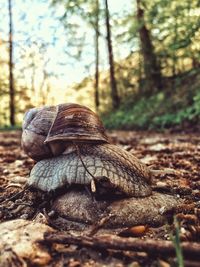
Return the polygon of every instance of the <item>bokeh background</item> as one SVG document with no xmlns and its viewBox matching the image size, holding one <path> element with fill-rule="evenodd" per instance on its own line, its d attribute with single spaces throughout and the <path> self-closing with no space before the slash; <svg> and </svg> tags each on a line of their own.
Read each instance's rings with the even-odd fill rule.
<svg viewBox="0 0 200 267">
<path fill-rule="evenodd" d="M 31 107 L 46 105 L 53 105 L 65 102 L 74 102 L 89 106 L 101 116 L 107 128 L 116 129 L 147 129 L 182 128 L 198 125 L 200 118 L 200 0 L 194 0 L 98 0 L 6 0 L 0 2 L 0 128 L 21 127 L 24 112 Z"/>
</svg>

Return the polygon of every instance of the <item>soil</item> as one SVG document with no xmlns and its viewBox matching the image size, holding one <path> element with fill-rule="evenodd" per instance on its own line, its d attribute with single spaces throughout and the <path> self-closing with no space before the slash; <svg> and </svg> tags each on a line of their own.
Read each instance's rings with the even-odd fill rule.
<svg viewBox="0 0 200 267">
<path fill-rule="evenodd" d="M 200 158 L 200 138 L 199 134 L 140 132 L 128 131 L 130 132 L 118 131 L 108 133 L 112 142 L 119 145 L 132 153 L 142 161 L 153 169 L 163 171 L 155 173 L 153 184 L 153 188 L 159 192 L 166 192 L 179 196 L 184 199 L 184 204 L 176 212 L 175 216 L 169 214 L 170 219 L 164 225 L 157 227 L 151 227 L 147 225 L 141 225 L 136 229 L 135 227 L 124 230 L 120 235 L 107 234 L 106 243 L 103 237 L 97 235 L 89 237 L 81 236 L 71 238 L 66 231 L 55 229 L 57 238 L 48 235 L 44 238 L 43 243 L 50 255 L 48 265 L 46 261 L 45 266 L 135 266 L 181 266 L 173 246 L 179 247 L 179 238 L 183 248 L 184 266 L 200 266 Z M 33 190 L 23 190 L 31 169 L 34 165 L 34 161 L 26 156 L 22 150 L 20 144 L 21 131 L 0 132 L 0 222 L 19 219 L 32 220 L 41 215 L 45 222 L 54 228 L 50 221 L 51 214 L 47 213 L 51 196 L 45 196 L 40 192 Z M 42 265 L 41 263 L 33 264 L 30 261 L 26 266 L 38 266 Z M 171 241 L 176 234 L 176 244 Z M 13 262 L 10 266 L 18 266 Z M 139 244 L 137 249 L 133 244 Z M 168 244 L 173 247 L 169 250 Z"/>
</svg>

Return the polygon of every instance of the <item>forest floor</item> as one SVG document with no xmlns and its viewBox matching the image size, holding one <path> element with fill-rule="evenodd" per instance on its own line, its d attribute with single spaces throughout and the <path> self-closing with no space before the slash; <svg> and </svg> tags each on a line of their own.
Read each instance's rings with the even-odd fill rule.
<svg viewBox="0 0 200 267">
<path fill-rule="evenodd" d="M 130 266 L 134 267 L 141 266 L 182 266 L 180 256 L 176 256 L 174 246 L 176 246 L 178 253 L 180 250 L 179 237 L 182 245 L 184 260 L 184 266 L 200 266 L 200 163 L 200 138 L 199 134 L 141 132 L 127 131 L 114 131 L 109 133 L 111 140 L 125 149 L 131 152 L 149 166 L 154 169 L 164 169 L 167 171 L 154 179 L 153 184 L 157 191 L 172 193 L 180 196 L 185 202 L 181 209 L 176 211 L 176 217 L 179 223 L 178 228 L 172 220 L 165 223 L 167 224 L 157 227 L 151 227 L 145 226 L 145 230 L 138 234 L 130 231 L 126 237 L 122 237 L 108 234 L 104 240 L 97 236 L 83 237 L 80 239 L 76 236 L 72 238 L 65 232 L 56 230 L 56 237 L 50 238 L 42 243 L 48 256 L 46 261 L 32 261 L 23 256 L 23 260 L 14 261 L 6 266 L 38 266 L 42 265 L 49 266 Z M 35 197 L 33 192 L 28 192 L 13 196 L 21 190 L 35 162 L 25 155 L 20 146 L 21 131 L 0 132 L 0 217 L 1 223 L 19 219 L 31 220 L 36 217 L 35 209 L 38 208 L 41 216 L 46 217 L 45 210 L 45 203 L 42 207 L 38 204 L 31 209 L 31 203 Z M 171 240 L 176 233 L 176 241 L 174 244 Z M 23 261 L 28 265 L 20 265 Z M 0 260 L 0 266 L 3 266 Z"/>
</svg>

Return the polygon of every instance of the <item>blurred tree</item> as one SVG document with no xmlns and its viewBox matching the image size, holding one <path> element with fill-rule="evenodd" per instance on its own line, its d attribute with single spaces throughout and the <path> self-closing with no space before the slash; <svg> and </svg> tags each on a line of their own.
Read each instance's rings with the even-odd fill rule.
<svg viewBox="0 0 200 267">
<path fill-rule="evenodd" d="M 84 32 L 80 38 L 81 27 L 82 29 L 84 27 L 82 25 L 77 23 L 79 17 L 81 20 L 82 24 L 86 23 L 86 25 L 90 27 L 94 33 L 94 60 L 95 64 L 94 85 L 94 102 L 97 111 L 100 105 L 99 92 L 99 43 L 100 31 L 99 27 L 100 13 L 99 0 L 87 0 L 89 1 L 78 0 L 74 1 L 70 0 L 66 0 L 60 1 L 56 0 L 52 0 L 52 5 L 60 4 L 64 5 L 66 11 L 62 17 L 61 20 L 67 32 L 68 49 L 67 54 L 71 57 L 73 57 L 79 61 L 84 51 L 84 46 L 88 45 L 86 42 Z M 70 46 L 72 49 L 73 53 L 70 53 Z M 73 22 L 73 18 L 77 18 L 78 19 Z M 77 51 L 74 53 L 75 49 Z"/>
<path fill-rule="evenodd" d="M 133 0 L 133 5 L 135 16 L 130 12 L 124 13 L 124 17 L 117 21 L 115 21 L 115 27 L 122 28 L 125 30 L 121 30 L 117 36 L 117 40 L 120 47 L 125 43 L 130 45 L 130 51 L 139 53 L 141 56 L 140 64 L 133 64 L 137 78 L 139 82 L 138 87 L 141 85 L 141 89 L 144 88 L 144 78 L 148 77 L 152 75 L 155 81 L 150 83 L 148 78 L 148 88 L 163 88 L 163 84 L 158 82 L 163 80 L 162 77 L 167 76 L 177 77 L 177 75 L 194 67 L 198 67 L 200 60 L 200 52 L 198 43 L 200 42 L 200 33 L 199 0 L 184 0 L 180 1 L 176 0 L 172 1 L 164 0 Z M 140 71 L 140 66 L 142 66 L 143 72 Z M 156 86 L 152 86 L 151 83 L 156 84 Z M 153 90 L 148 92 L 153 94 Z M 153 52 L 153 55 L 149 51 Z"/>
<path fill-rule="evenodd" d="M 199 5 L 199 0 L 184 0 L 180 1 L 156 0 L 151 1 L 147 0 L 143 0 L 145 3 L 146 8 L 145 11 L 145 17 L 149 27 L 152 33 L 157 55 L 159 56 L 159 60 L 161 63 L 164 75 L 169 75 L 176 76 L 176 75 L 189 69 L 192 67 L 192 62 L 200 62 L 200 56 L 198 43 L 200 40 L 200 28 Z"/>
<path fill-rule="evenodd" d="M 99 38 L 100 34 L 99 23 L 99 0 L 95 0 L 95 8 L 94 12 L 96 17 L 95 26 L 94 24 L 95 34 L 95 80 L 94 84 L 95 88 L 95 103 L 96 111 L 98 111 L 100 103 L 99 96 Z"/>
<path fill-rule="evenodd" d="M 9 22 L 9 88 L 10 102 L 9 107 L 10 105 L 10 123 L 13 127 L 15 124 L 15 90 L 14 85 L 13 66 L 13 30 L 12 11 L 12 1 L 10 0 L 8 0 L 8 4 Z"/>
<path fill-rule="evenodd" d="M 86 0 L 88 1 L 78 0 L 74 1 L 70 0 L 66 0 L 60 1 L 56 0 L 52 0 L 52 5 L 59 4 L 63 4 L 66 10 L 65 14 L 63 15 L 62 20 L 67 31 L 74 34 L 70 34 L 70 42 L 68 42 L 69 47 L 70 46 L 81 47 L 77 45 L 80 41 L 80 33 L 79 38 L 75 38 L 78 32 L 78 25 L 76 20 L 76 23 L 72 23 L 73 19 L 78 16 L 82 19 L 82 21 L 87 23 L 92 29 L 94 31 L 95 39 L 94 47 L 95 51 L 94 56 L 95 54 L 95 73 L 94 88 L 95 86 L 94 94 L 95 106 L 98 111 L 98 109 L 100 104 L 99 93 L 99 38 L 101 35 L 100 30 L 99 21 L 103 19 L 105 20 L 106 30 L 106 38 L 108 50 L 108 57 L 110 73 L 110 77 L 111 95 L 112 105 L 114 109 L 119 107 L 120 101 L 118 94 L 114 66 L 114 61 L 111 34 L 110 17 L 108 5 L 108 0 L 104 1 L 105 6 L 103 14 L 100 7 L 99 0 Z M 83 52 L 79 50 L 79 56 Z M 82 39 L 83 43 L 86 40 Z M 105 17 L 102 17 L 104 13 Z M 75 32 L 73 31 L 75 28 Z M 82 25 L 79 26 L 82 27 Z M 80 59 L 80 57 L 77 58 Z"/>
<path fill-rule="evenodd" d="M 113 50 L 112 44 L 111 33 L 110 17 L 108 5 L 108 0 L 105 0 L 105 14 L 107 37 L 107 43 L 109 59 L 110 71 L 110 79 L 111 91 L 112 101 L 112 105 L 114 109 L 118 108 L 120 103 L 120 99 L 118 95 L 117 89 L 117 85 L 115 77 L 114 63 Z"/>
<path fill-rule="evenodd" d="M 179 89 L 181 78 L 186 72 L 200 66 L 200 33 L 199 0 L 176 0 L 172 1 L 166 0 L 130 0 L 125 3 L 132 2 L 132 8 L 127 9 L 125 4 L 121 10 L 117 9 L 120 1 L 114 6 L 107 0 L 49 0 L 55 4 L 60 4 L 61 8 L 56 9 L 55 6 L 45 12 L 29 16 L 30 12 L 24 12 L 24 5 L 31 2 L 30 0 L 24 1 L 9 1 L 0 1 L 1 19 L 0 29 L 1 33 L 0 48 L 4 48 L 0 53 L 0 93 L 1 101 L 0 110 L 0 124 L 8 125 L 10 116 L 10 124 L 19 123 L 23 112 L 29 107 L 35 105 L 50 104 L 57 100 L 61 94 L 55 96 L 55 88 L 62 87 L 63 94 L 66 98 L 75 101 L 80 100 L 102 112 L 110 109 L 111 105 L 115 108 L 121 103 L 133 103 L 146 94 L 151 95 L 157 92 L 162 86 L 170 96 Z M 66 74 L 67 67 L 82 69 L 83 64 L 88 67 L 85 71 L 86 78 L 76 86 L 77 90 L 71 87 L 65 90 Z M 62 25 L 56 20 L 52 22 L 50 18 L 55 16 L 62 16 Z M 38 8 L 41 3 L 48 2 L 36 0 L 32 8 Z M 54 50 L 54 43 L 59 43 L 58 49 Z M 49 29 L 48 35 L 43 36 L 45 29 Z M 53 72 L 59 73 L 57 81 Z M 12 20 L 12 8 L 14 13 L 14 24 Z M 36 23 L 28 24 L 32 18 Z M 194 100 L 192 93 L 190 97 L 192 104 Z M 14 46 L 13 43 L 13 25 L 14 27 Z M 108 55 L 103 51 L 108 48 Z M 107 70 L 108 61 L 111 67 Z M 15 21 L 17 21 L 17 26 L 15 31 Z M 48 17 L 49 12 L 54 15 Z M 74 57 L 80 61 L 75 62 Z M 66 51 L 66 57 L 62 51 Z M 63 29 L 65 25 L 65 35 Z"/>
<path fill-rule="evenodd" d="M 18 70 L 18 80 L 21 80 L 20 86 L 27 89 L 20 92 L 22 97 L 22 98 L 26 99 L 26 104 L 23 109 L 27 109 L 30 106 L 45 105 L 48 99 L 48 95 L 50 90 L 48 82 L 51 77 L 56 76 L 48 70 L 48 65 L 50 61 L 50 56 L 48 52 L 48 47 L 49 49 L 50 44 L 45 42 L 44 40 L 39 40 L 32 38 L 30 42 L 26 41 L 26 45 L 20 52 L 20 58 L 21 62 L 20 67 Z M 29 102 L 28 100 L 29 97 Z"/>
<path fill-rule="evenodd" d="M 9 106 L 8 91 L 8 82 L 9 78 L 8 65 L 8 52 L 7 41 L 0 39 L 0 67 L 1 65 L 0 72 L 0 98 L 1 102 L 0 107 L 0 126 L 4 125 L 9 124 L 9 115 L 7 111 L 7 107 Z"/>
<path fill-rule="evenodd" d="M 149 30 L 146 25 L 144 17 L 144 7 L 142 7 L 142 0 L 136 0 L 137 6 L 137 18 L 139 26 L 139 35 L 141 47 L 141 52 L 143 56 L 144 71 L 147 84 L 146 88 L 147 86 L 148 93 L 152 94 L 152 93 L 157 91 L 162 88 L 162 80 L 160 67 L 154 51 L 154 47 L 152 42 L 151 39 L 151 35 Z"/>
</svg>

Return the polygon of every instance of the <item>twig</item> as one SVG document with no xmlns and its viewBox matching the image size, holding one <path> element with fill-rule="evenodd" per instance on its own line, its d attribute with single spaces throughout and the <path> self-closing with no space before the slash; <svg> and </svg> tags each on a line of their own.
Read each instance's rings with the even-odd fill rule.
<svg viewBox="0 0 200 267">
<path fill-rule="evenodd" d="M 22 189 L 23 187 L 24 186 L 18 183 L 12 183 L 8 185 L 5 187 L 7 189 L 11 187 L 17 187 Z"/>
<path fill-rule="evenodd" d="M 28 185 L 25 185 L 23 189 L 20 191 L 16 193 L 15 193 L 6 199 L 1 202 L 0 203 L 1 205 L 18 197 L 21 197 L 26 190 L 30 188 L 29 187 Z"/>
<path fill-rule="evenodd" d="M 110 219 L 114 217 L 114 215 L 112 214 L 111 214 L 107 215 L 107 216 L 100 219 L 100 221 L 99 221 L 93 225 L 92 226 L 92 227 L 89 233 L 88 232 L 88 236 L 92 236 L 98 232 L 98 230 L 102 228 Z"/>
<path fill-rule="evenodd" d="M 71 244 L 76 245 L 95 248 L 96 249 L 110 249 L 126 251 L 135 251 L 146 252 L 150 254 L 166 256 L 175 256 L 175 247 L 171 241 L 159 240 L 155 240 L 147 239 L 143 240 L 135 238 L 126 238 L 120 237 L 113 235 L 107 235 L 95 237 L 85 236 L 73 236 L 68 234 L 62 233 L 56 232 L 58 233 L 45 233 L 45 241 L 49 243 Z M 182 242 L 181 245 L 184 257 L 192 259 L 200 259 L 200 243 L 190 242 Z"/>
</svg>

